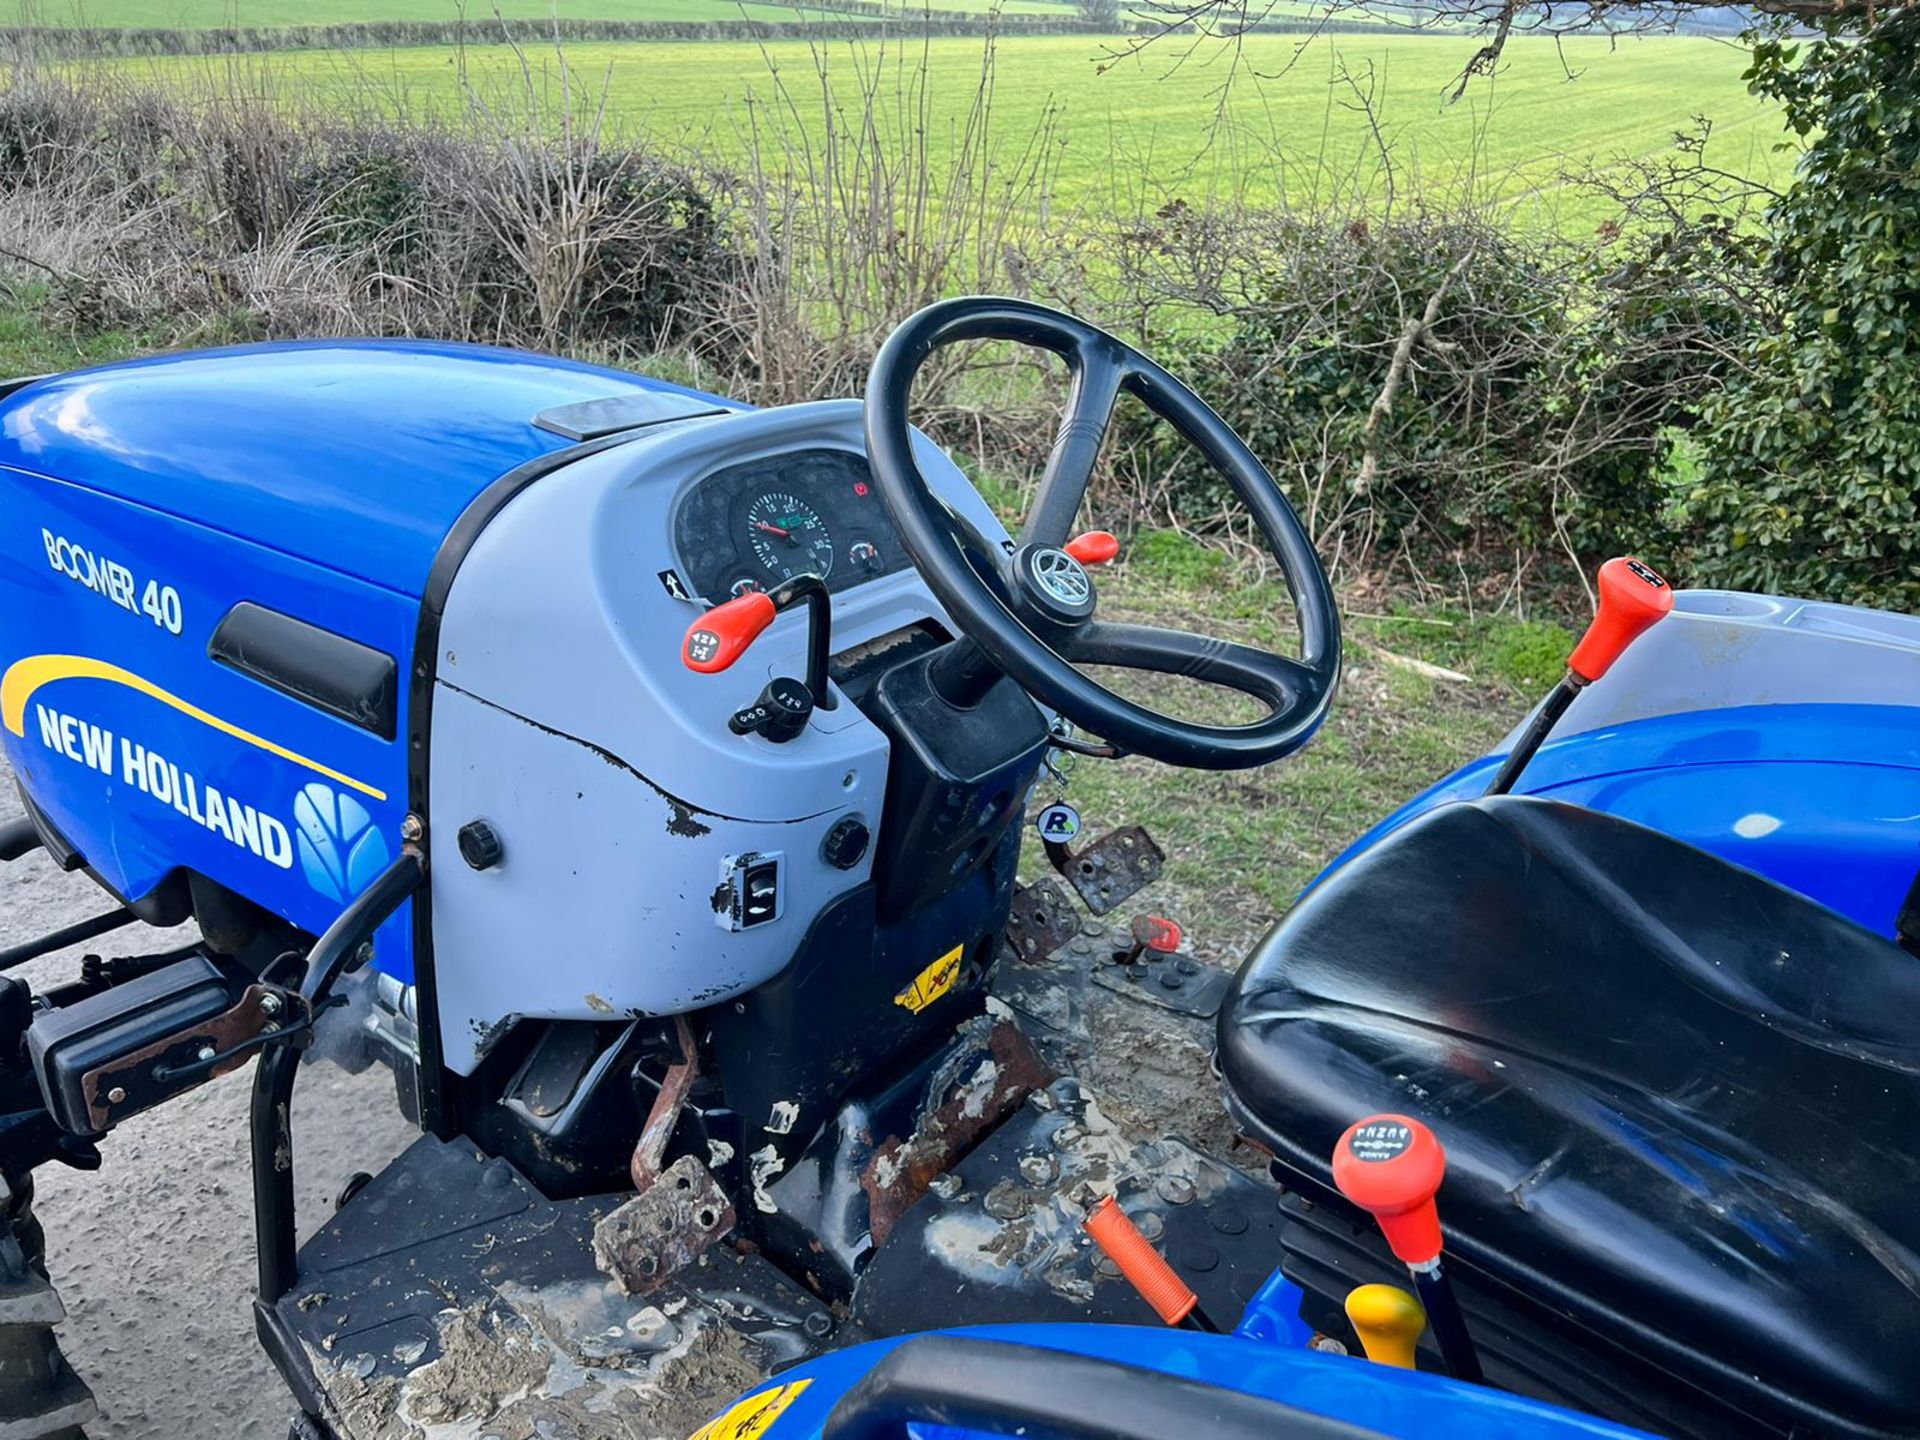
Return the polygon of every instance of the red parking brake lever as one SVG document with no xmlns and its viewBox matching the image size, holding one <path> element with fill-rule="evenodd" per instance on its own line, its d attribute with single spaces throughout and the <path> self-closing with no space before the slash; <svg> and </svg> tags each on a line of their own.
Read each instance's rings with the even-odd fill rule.
<svg viewBox="0 0 1920 1440">
<path fill-rule="evenodd" d="M 1348 1200 L 1373 1215 L 1395 1256 L 1408 1266 L 1447 1368 L 1458 1379 L 1481 1382 L 1482 1369 L 1450 1284 L 1440 1265 L 1444 1243 L 1435 1198 L 1446 1171 L 1446 1153 L 1434 1133 L 1418 1120 L 1395 1113 L 1370 1116 L 1349 1127 L 1337 1141 L 1332 1160 L 1333 1183 Z"/>
<path fill-rule="evenodd" d="M 1629 557 L 1617 557 L 1604 562 L 1597 576 L 1598 602 L 1596 615 L 1569 660 L 1568 669 L 1584 683 L 1596 682 L 1640 635 L 1673 611 L 1673 592 L 1664 578 L 1644 563 Z"/>
<path fill-rule="evenodd" d="M 1602 564 L 1597 576 L 1598 602 L 1595 617 L 1569 658 L 1567 674 L 1549 692 L 1506 757 L 1486 794 L 1508 794 L 1524 769 L 1583 687 L 1602 677 L 1636 639 L 1673 610 L 1673 592 L 1667 581 L 1649 566 L 1632 557 L 1615 557 Z"/>
<path fill-rule="evenodd" d="M 683 641 L 683 661 L 691 670 L 707 674 L 718 673 L 731 667 L 773 621 L 777 612 L 774 600 L 767 593 L 752 591 L 710 609 L 692 622 Z"/>
<path fill-rule="evenodd" d="M 1119 556 L 1121 546 L 1118 538 L 1110 532 L 1095 530 L 1086 532 L 1067 541 L 1062 548 L 1083 566 L 1100 566 L 1110 563 Z"/>
</svg>

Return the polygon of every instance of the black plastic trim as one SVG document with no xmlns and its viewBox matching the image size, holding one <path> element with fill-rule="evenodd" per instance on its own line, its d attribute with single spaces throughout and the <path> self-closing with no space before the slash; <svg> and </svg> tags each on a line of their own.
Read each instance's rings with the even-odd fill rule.
<svg viewBox="0 0 1920 1440">
<path fill-rule="evenodd" d="M 822 1440 L 905 1440 L 909 1424 L 935 1425 L 1021 1436 L 1025 1440 L 1163 1440 L 1172 1435 L 1197 1434 L 1212 1440 L 1384 1440 L 1379 1432 L 1251 1394 L 1092 1356 L 1010 1343 L 934 1335 L 910 1340 L 896 1347 L 838 1402 L 823 1426 Z"/>
<path fill-rule="evenodd" d="M 0 399 L 4 399 L 21 389 L 38 381 L 51 378 L 56 372 L 45 372 L 47 373 L 0 379 Z"/>
<path fill-rule="evenodd" d="M 390 654 L 295 617 L 248 601 L 240 601 L 220 621 L 208 643 L 208 657 L 270 687 L 389 741 L 395 737 L 397 704 L 397 663 Z"/>
<path fill-rule="evenodd" d="M 647 431 L 625 431 L 555 450 L 522 463 L 493 481 L 468 504 L 440 544 L 423 590 L 408 684 L 408 790 L 410 811 L 430 825 L 430 729 L 438 647 L 445 606 L 456 575 L 478 537 L 505 506 L 536 481 L 576 461 L 629 442 Z M 437 986 L 432 940 L 431 885 L 414 895 L 411 908 L 414 971 L 418 1016 L 420 1125 L 441 1140 L 451 1140 L 460 1131 L 457 1098 L 448 1087 L 438 1019 Z"/>
<path fill-rule="evenodd" d="M 22 815 L 14 820 L 0 824 L 0 863 L 14 861 L 42 848 L 43 843 L 39 832 L 29 817 Z"/>
<path fill-rule="evenodd" d="M 534 415 L 534 426 L 571 441 L 588 442 L 672 421 L 729 413 L 732 408 L 696 396 L 670 392 L 644 390 L 550 407 Z"/>
</svg>

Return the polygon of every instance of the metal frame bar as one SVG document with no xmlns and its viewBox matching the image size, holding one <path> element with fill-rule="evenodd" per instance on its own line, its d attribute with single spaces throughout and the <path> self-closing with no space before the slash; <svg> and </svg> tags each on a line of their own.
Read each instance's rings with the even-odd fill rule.
<svg viewBox="0 0 1920 1440">
<path fill-rule="evenodd" d="M 297 1276 L 291 1099 L 303 1050 L 283 1043 L 270 1049 L 258 1062 L 251 1102 L 250 1129 L 257 1260 L 257 1301 L 269 1307 L 291 1289 Z M 310 950 L 300 992 L 312 1011 L 316 1011 L 382 923 L 422 887 L 427 874 L 426 857 L 411 845 L 347 907 Z"/>
</svg>

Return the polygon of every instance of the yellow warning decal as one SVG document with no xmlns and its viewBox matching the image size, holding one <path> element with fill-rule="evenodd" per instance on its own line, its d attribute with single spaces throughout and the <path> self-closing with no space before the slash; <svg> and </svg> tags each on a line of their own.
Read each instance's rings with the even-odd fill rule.
<svg viewBox="0 0 1920 1440">
<path fill-rule="evenodd" d="M 948 993 L 953 987 L 960 973 L 965 945 L 956 946 L 936 960 L 918 975 L 912 984 L 895 995 L 895 1002 L 916 1014 Z"/>
<path fill-rule="evenodd" d="M 0 724 L 17 737 L 25 736 L 25 711 L 29 697 L 43 685 L 66 679 L 93 679 L 120 685 L 154 699 L 207 726 L 381 801 L 387 798 L 385 792 L 240 727 L 206 711 L 138 675 L 110 663 L 83 656 L 44 654 L 24 658 L 11 665 L 0 679 Z"/>
<path fill-rule="evenodd" d="M 738 1402 L 694 1433 L 690 1440 L 754 1440 L 766 1433 L 780 1416 L 811 1383 L 811 1379 L 802 1379 L 757 1393 Z"/>
</svg>

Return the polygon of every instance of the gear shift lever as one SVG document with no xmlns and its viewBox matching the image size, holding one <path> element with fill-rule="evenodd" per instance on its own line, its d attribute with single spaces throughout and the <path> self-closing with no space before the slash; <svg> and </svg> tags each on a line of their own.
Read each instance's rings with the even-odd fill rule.
<svg viewBox="0 0 1920 1440">
<path fill-rule="evenodd" d="M 1448 1371 L 1456 1378 L 1478 1384 L 1483 1380 L 1480 1363 L 1449 1281 L 1440 1266 L 1444 1240 L 1434 1199 L 1445 1173 L 1446 1153 L 1430 1129 L 1416 1119 L 1396 1114 L 1378 1114 L 1354 1123 L 1339 1139 L 1332 1158 L 1333 1180 L 1345 1198 L 1373 1215 L 1397 1258 L 1407 1264 Z"/>
<path fill-rule="evenodd" d="M 1598 574 L 1598 603 L 1595 617 L 1569 658 L 1567 673 L 1545 699 L 1505 759 L 1486 794 L 1509 794 L 1518 778 L 1581 689 L 1600 678 L 1639 636 L 1671 612 L 1674 594 L 1662 576 L 1635 558 L 1617 557 L 1604 563 Z"/>
</svg>

